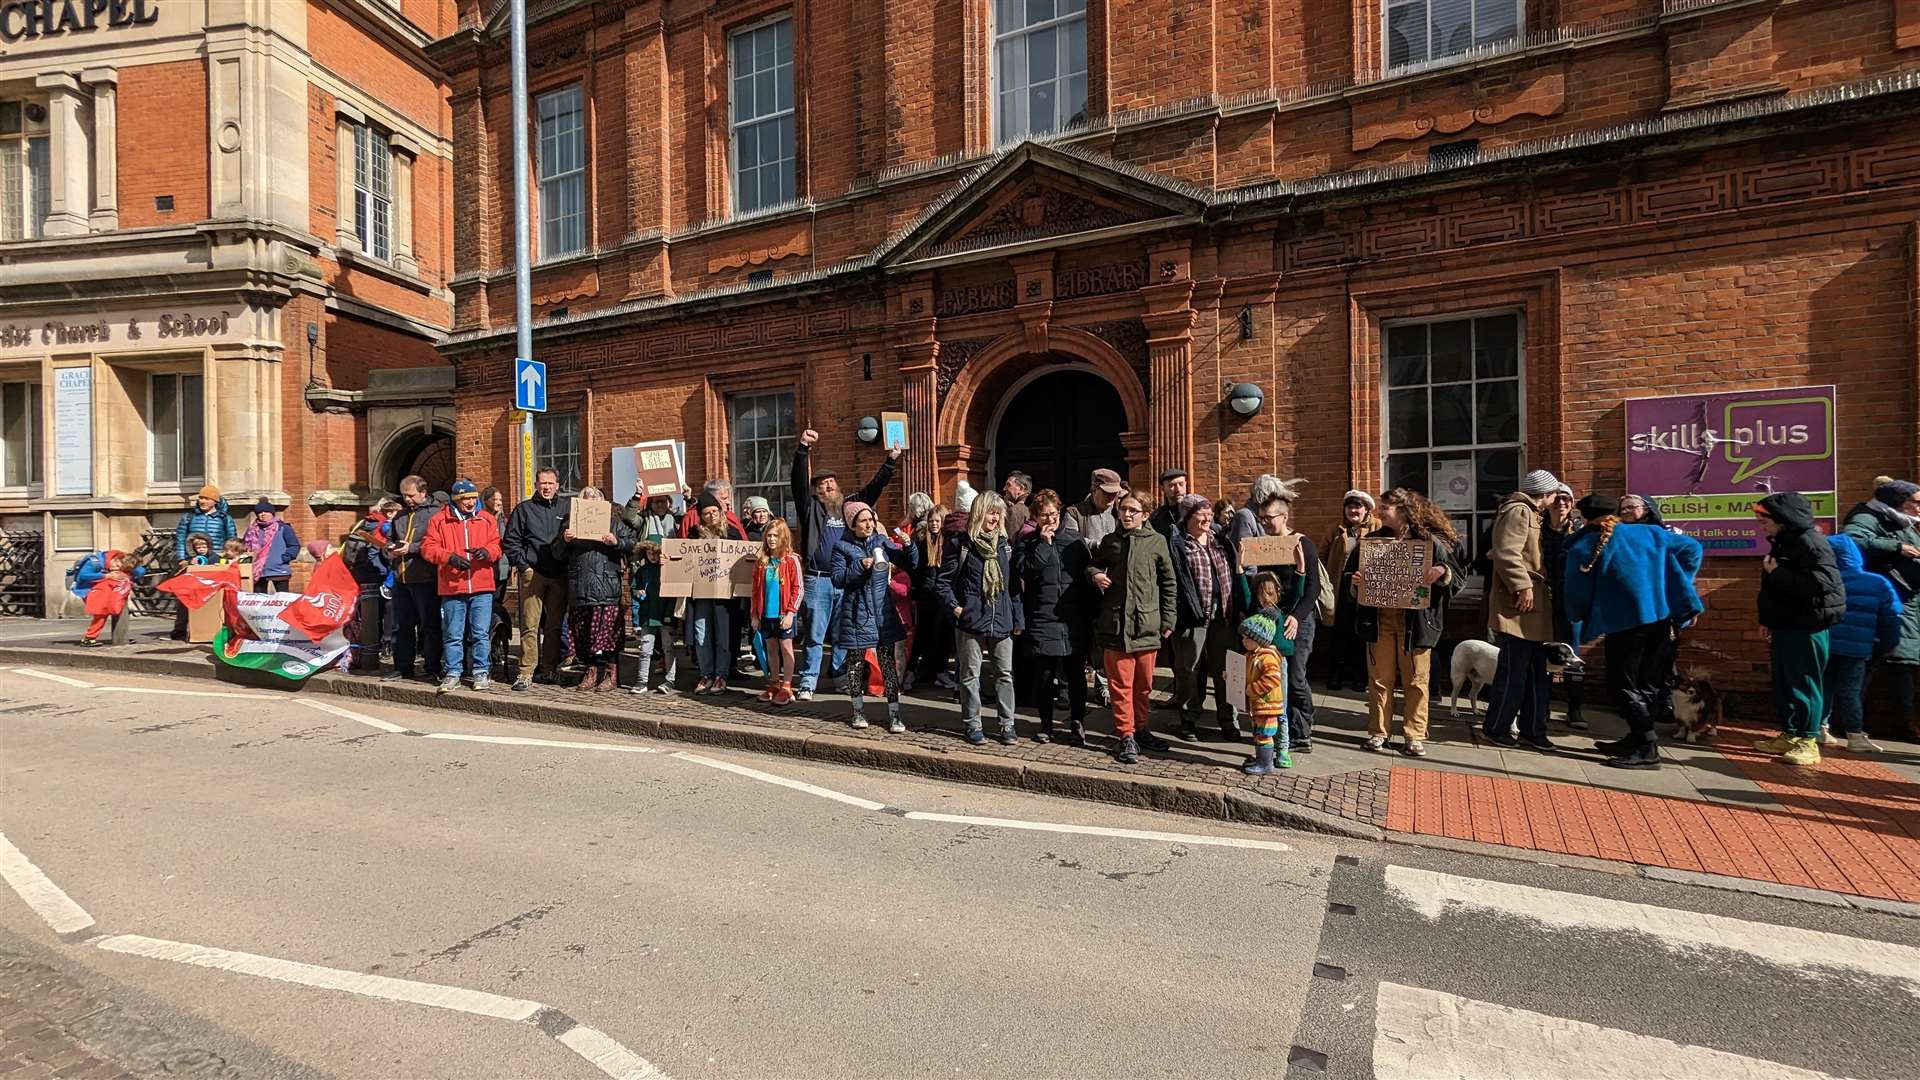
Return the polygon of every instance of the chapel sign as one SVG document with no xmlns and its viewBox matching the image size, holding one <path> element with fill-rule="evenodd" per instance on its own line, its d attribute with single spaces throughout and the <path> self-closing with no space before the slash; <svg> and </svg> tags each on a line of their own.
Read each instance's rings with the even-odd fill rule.
<svg viewBox="0 0 1920 1080">
<path fill-rule="evenodd" d="M 8 0 L 0 3 L 0 41 L 8 44 L 100 30 L 119 30 L 153 25 L 160 19 L 159 0 Z"/>
<path fill-rule="evenodd" d="M 175 345 L 194 345 L 245 340 L 247 322 L 242 311 L 226 308 L 126 312 L 88 316 L 0 322 L 0 359 L 30 358 L 50 352 L 113 351 Z"/>
</svg>

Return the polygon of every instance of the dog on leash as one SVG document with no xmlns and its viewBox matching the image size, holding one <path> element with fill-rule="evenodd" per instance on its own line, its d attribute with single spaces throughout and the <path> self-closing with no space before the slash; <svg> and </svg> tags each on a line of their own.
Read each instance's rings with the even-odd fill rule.
<svg viewBox="0 0 1920 1080">
<path fill-rule="evenodd" d="M 1450 667 L 1451 691 L 1449 702 L 1449 716 L 1459 717 L 1458 704 L 1464 691 L 1471 715 L 1480 715 L 1479 694 L 1493 681 L 1498 665 L 1498 647 L 1482 639 L 1469 639 L 1459 643 L 1453 651 Z M 1579 671 L 1585 666 L 1575 649 L 1564 643 L 1548 643 L 1548 667 L 1550 672 Z"/>
<path fill-rule="evenodd" d="M 1706 672 L 1699 668 L 1691 668 L 1678 678 L 1670 691 L 1674 716 L 1678 725 L 1676 735 L 1679 740 L 1690 744 L 1701 741 L 1702 737 L 1717 735 L 1722 715 L 1722 703 Z"/>
</svg>

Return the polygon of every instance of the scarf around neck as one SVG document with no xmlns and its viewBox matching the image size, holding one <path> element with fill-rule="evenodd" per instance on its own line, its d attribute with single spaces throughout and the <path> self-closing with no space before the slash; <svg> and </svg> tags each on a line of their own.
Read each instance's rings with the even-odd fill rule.
<svg viewBox="0 0 1920 1080">
<path fill-rule="evenodd" d="M 1004 590 L 1004 578 L 1002 568 L 998 558 L 998 536 L 980 536 L 970 538 L 970 542 L 982 561 L 982 579 L 981 591 L 983 599 L 990 602 L 996 599 Z"/>
<path fill-rule="evenodd" d="M 1904 527 L 1912 527 L 1920 520 L 1905 514 L 1901 511 L 1884 503 L 1877 499 L 1872 499 L 1867 503 L 1870 508 L 1889 516 Z"/>
</svg>

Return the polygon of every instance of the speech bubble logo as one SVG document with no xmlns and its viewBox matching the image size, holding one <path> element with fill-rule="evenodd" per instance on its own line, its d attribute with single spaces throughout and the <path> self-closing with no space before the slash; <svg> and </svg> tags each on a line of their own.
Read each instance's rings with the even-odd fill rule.
<svg viewBox="0 0 1920 1080">
<path fill-rule="evenodd" d="M 1833 401 L 1824 397 L 1797 397 L 1772 399 L 1751 399 L 1728 403 L 1724 409 L 1722 435 L 1726 460 L 1736 468 L 1729 482 L 1737 484 L 1776 465 L 1790 461 L 1828 461 L 1834 454 Z M 1794 438 L 1795 429 L 1804 428 L 1804 438 Z"/>
</svg>

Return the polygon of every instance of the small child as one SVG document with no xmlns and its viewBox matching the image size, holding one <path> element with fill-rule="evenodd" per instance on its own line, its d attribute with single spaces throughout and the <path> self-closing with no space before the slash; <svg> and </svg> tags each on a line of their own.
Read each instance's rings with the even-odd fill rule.
<svg viewBox="0 0 1920 1080">
<path fill-rule="evenodd" d="M 252 556 L 241 539 L 235 537 L 229 539 L 223 544 L 220 561 L 222 565 L 229 565 L 246 562 L 251 562 Z"/>
<path fill-rule="evenodd" d="M 209 537 L 205 533 L 195 532 L 188 535 L 186 542 L 187 557 L 181 565 L 183 569 L 190 566 L 201 566 L 213 564 L 216 560 Z M 175 603 L 176 614 L 170 636 L 172 640 L 186 641 L 189 635 L 189 614 L 185 604 Z"/>
<path fill-rule="evenodd" d="M 1246 693 L 1250 724 L 1254 735 L 1256 754 L 1242 766 L 1242 771 L 1253 776 L 1268 775 L 1274 767 L 1291 768 L 1290 739 L 1285 719 L 1286 703 L 1286 668 L 1281 653 L 1274 645 L 1279 630 L 1274 619 L 1265 614 L 1256 614 L 1241 622 L 1240 631 L 1246 655 Z"/>
<path fill-rule="evenodd" d="M 99 636 L 111 620 L 124 614 L 133 588 L 134 560 L 131 555 L 117 551 L 106 553 L 107 573 L 91 587 L 86 596 L 85 610 L 92 618 L 80 644 L 87 647 L 98 647 L 104 645 Z"/>
<path fill-rule="evenodd" d="M 1252 578 L 1252 600 L 1251 607 L 1254 613 L 1267 615 L 1278 623 L 1281 598 L 1281 589 L 1279 579 L 1274 573 L 1262 571 Z"/>
<path fill-rule="evenodd" d="M 750 610 L 764 644 L 767 682 L 758 700 L 778 706 L 789 705 L 793 699 L 791 680 L 794 670 L 794 644 L 796 620 L 802 597 L 802 564 L 792 545 L 791 532 L 784 519 L 775 518 L 767 525 L 762 537 L 763 549 L 759 559 L 759 573 L 755 576 Z"/>
</svg>

